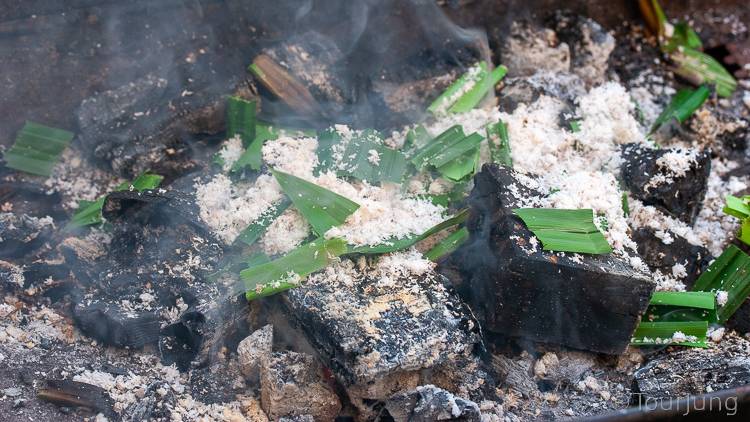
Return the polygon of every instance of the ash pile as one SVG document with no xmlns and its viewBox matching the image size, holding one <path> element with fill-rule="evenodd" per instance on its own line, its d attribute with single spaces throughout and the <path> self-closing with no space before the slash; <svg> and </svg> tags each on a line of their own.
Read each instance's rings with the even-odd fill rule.
<svg viewBox="0 0 750 422">
<path fill-rule="evenodd" d="M 750 383 L 749 305 L 742 297 L 732 315 L 696 335 L 680 332 L 648 345 L 637 333 L 656 319 L 654 292 L 685 292 L 699 285 L 729 247 L 738 257 L 749 249 L 735 234 L 741 221 L 722 212 L 726 195 L 748 195 L 748 81 L 742 80 L 729 97 L 710 96 L 690 117 L 653 124 L 678 90 L 694 82 L 653 61 L 665 60 L 657 40 L 640 25 L 624 25 L 611 32 L 590 18 L 558 12 L 539 23 L 519 19 L 502 32 L 488 30 L 489 40 L 453 25 L 437 7 L 389 4 L 428 18 L 447 39 L 438 44 L 421 19 L 408 44 L 385 55 L 376 29 L 391 22 L 373 11 L 357 46 L 306 28 L 282 42 L 243 36 L 256 27 L 245 8 L 186 10 L 189 19 L 221 20 L 242 15 L 221 31 L 169 40 L 184 60 L 168 70 L 161 59 L 146 65 L 140 77 L 84 97 L 75 111 L 76 135 L 47 178 L 16 171 L 5 153 L 0 175 L 0 393 L 0 415 L 40 420 L 281 421 L 522 421 L 587 417 L 642 404 L 739 387 Z M 584 210 L 599 251 L 556 250 L 519 209 Z M 458 79 L 499 75 L 468 108 L 441 105 L 439 95 Z M 427 143 L 449 140 L 475 142 L 446 162 Z M 222 41 L 206 47 L 196 40 L 232 38 L 240 54 L 230 54 Z M 722 45 L 733 34 L 707 31 L 707 45 Z M 460 88 L 443 99 L 456 102 L 474 90 Z M 731 301 L 717 291 L 707 294 L 721 306 Z M 368 56 L 376 58 L 377 70 L 364 65 Z M 311 191 L 322 206 L 304 200 Z"/>
</svg>

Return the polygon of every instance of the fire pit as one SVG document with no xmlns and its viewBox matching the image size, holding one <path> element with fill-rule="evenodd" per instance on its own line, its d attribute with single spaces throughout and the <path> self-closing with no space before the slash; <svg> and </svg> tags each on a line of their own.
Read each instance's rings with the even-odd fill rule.
<svg viewBox="0 0 750 422">
<path fill-rule="evenodd" d="M 390 421 L 663 420 L 747 415 L 750 377 L 750 172 L 750 69 L 748 11 L 742 2 L 684 3 L 649 0 L 602 5 L 580 2 L 394 1 L 280 1 L 273 4 L 234 0 L 108 2 L 86 0 L 65 5 L 37 0 L 0 9 L 3 86 L 0 179 L 0 420 L 321 421 Z"/>
</svg>

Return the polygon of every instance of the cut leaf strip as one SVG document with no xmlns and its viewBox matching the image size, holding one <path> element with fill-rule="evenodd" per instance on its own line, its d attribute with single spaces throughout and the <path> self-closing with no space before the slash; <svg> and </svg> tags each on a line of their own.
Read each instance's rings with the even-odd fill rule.
<svg viewBox="0 0 750 422">
<path fill-rule="evenodd" d="M 272 169 L 272 173 L 281 186 L 283 191 L 320 237 L 332 227 L 343 224 L 347 217 L 353 213 L 359 208 L 358 204 L 340 195 L 298 177 Z"/>
<path fill-rule="evenodd" d="M 719 291 L 727 291 L 727 302 L 717 310 L 717 318 L 720 323 L 726 322 L 743 303 L 750 293 L 750 257 L 734 245 L 730 245 L 709 267 L 698 279 L 693 287 L 692 291 L 703 291 L 715 293 Z"/>
<path fill-rule="evenodd" d="M 489 145 L 489 149 L 492 161 L 497 164 L 510 168 L 514 167 L 513 166 L 510 143 L 507 126 L 503 121 L 498 121 L 498 122 L 487 127 L 487 136 Z"/>
<path fill-rule="evenodd" d="M 345 241 L 336 238 L 326 240 L 318 239 L 295 249 L 284 256 L 273 261 L 257 265 L 241 271 L 240 275 L 245 285 L 247 299 L 251 300 L 275 294 L 299 286 L 304 279 L 313 272 L 323 269 L 335 258 L 345 253 L 347 249 Z"/>
<path fill-rule="evenodd" d="M 236 240 L 244 243 L 248 245 L 253 245 L 263 234 L 270 225 L 274 221 L 291 205 L 291 201 L 287 198 L 284 199 L 270 208 L 240 233 Z"/>
<path fill-rule="evenodd" d="M 526 225 L 541 241 L 545 250 L 599 254 L 609 253 L 613 250 L 593 221 L 593 211 L 589 209 L 574 209 L 523 208 L 514 209 L 514 213 L 522 219 Z"/>
<path fill-rule="evenodd" d="M 17 136 L 14 145 L 3 155 L 7 167 L 24 172 L 42 176 L 49 176 L 63 151 L 74 137 L 73 133 L 60 129 L 48 127 L 34 122 L 27 121 Z"/>
<path fill-rule="evenodd" d="M 445 256 L 451 253 L 469 239 L 469 231 L 464 227 L 451 234 L 436 245 L 423 256 L 432 261 L 436 261 Z"/>
<path fill-rule="evenodd" d="M 256 101 L 250 101 L 234 96 L 229 96 L 227 104 L 227 139 L 239 135 L 241 138 L 245 147 L 249 146 L 251 142 L 255 139 L 256 133 L 255 121 L 256 105 Z"/>
<path fill-rule="evenodd" d="M 631 340 L 631 345 L 642 346 L 655 346 L 674 345 L 698 347 L 707 347 L 706 338 L 708 327 L 708 321 L 685 321 L 683 322 L 641 322 L 635 331 Z M 679 332 L 684 335 L 686 341 L 674 341 L 683 337 L 674 335 Z"/>
<path fill-rule="evenodd" d="M 703 104 L 710 94 L 709 88 L 704 85 L 695 90 L 685 89 L 680 90 L 672 99 L 667 107 L 657 118 L 654 122 L 650 130 L 650 134 L 654 133 L 665 123 L 674 118 L 681 124 L 695 111 Z"/>
</svg>

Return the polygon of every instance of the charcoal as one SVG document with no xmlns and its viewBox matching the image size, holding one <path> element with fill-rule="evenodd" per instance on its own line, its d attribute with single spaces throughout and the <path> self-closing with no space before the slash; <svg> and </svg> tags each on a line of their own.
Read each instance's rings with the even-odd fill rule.
<svg viewBox="0 0 750 422">
<path fill-rule="evenodd" d="M 273 326 L 269 324 L 254 332 L 249 336 L 240 342 L 237 349 L 238 359 L 243 375 L 251 381 L 258 381 L 260 363 L 270 355 L 272 351 L 273 337 Z"/>
<path fill-rule="evenodd" d="M 568 113 L 573 116 L 575 99 L 585 94 L 585 88 L 580 78 L 576 74 L 566 73 L 538 72 L 528 77 L 514 77 L 504 80 L 503 94 L 498 100 L 501 108 L 511 114 L 519 104 L 530 104 L 536 101 L 540 96 L 544 95 L 559 99 L 567 105 Z"/>
<path fill-rule="evenodd" d="M 641 200 L 645 204 L 654 206 L 690 225 L 694 223 L 697 217 L 707 189 L 707 183 L 711 168 L 710 152 L 706 151 L 694 151 L 678 149 L 651 149 L 635 144 L 623 145 L 621 172 L 622 180 L 634 197 Z M 690 168 L 674 168 L 668 157 L 685 153 L 695 153 L 695 159 L 688 164 Z"/>
<path fill-rule="evenodd" d="M 492 370 L 478 355 L 471 355 L 469 356 L 458 356 L 434 368 L 429 380 L 431 384 L 460 396 L 478 403 L 488 399 L 493 399 L 495 395 L 496 382 L 491 374 Z"/>
<path fill-rule="evenodd" d="M 579 76 L 590 87 L 606 81 L 609 57 L 615 47 L 615 38 L 605 29 L 592 19 L 575 14 L 558 11 L 555 15 L 551 26 L 556 32 L 559 39 L 570 47 L 571 59 L 571 71 Z"/>
<path fill-rule="evenodd" d="M 519 218 L 511 213 L 520 196 L 534 194 L 518 188 L 522 183 L 517 181 L 512 171 L 496 165 L 485 165 L 475 179 L 475 185 L 469 199 L 471 211 L 467 226 L 471 238 L 451 256 L 447 266 L 455 266 L 462 277 L 453 281 L 461 295 L 471 307 L 485 331 L 542 343 L 557 344 L 572 348 L 614 354 L 618 354 L 624 351 L 655 287 L 654 282 L 631 267 L 628 261 L 610 254 L 602 255 L 552 253 L 535 246 L 531 240 L 533 235 Z"/>
<path fill-rule="evenodd" d="M 338 397 L 323 380 L 320 364 L 310 355 L 293 352 L 276 352 L 262 362 L 260 374 L 261 392 L 261 405 L 270 420 L 275 420 L 282 417 L 312 415 L 315 420 L 325 421 L 334 420 L 342 407 Z"/>
<path fill-rule="evenodd" d="M 638 253 L 652 271 L 658 271 L 666 275 L 672 275 L 674 265 L 679 264 L 685 267 L 687 275 L 680 280 L 689 288 L 691 287 L 713 259 L 713 257 L 705 247 L 691 244 L 684 238 L 668 230 L 664 230 L 673 239 L 670 244 L 665 244 L 662 238 L 656 236 L 654 228 L 640 228 L 631 232 L 631 238 L 637 245 Z"/>
<path fill-rule="evenodd" d="M 54 192 L 50 193 L 49 189 L 37 183 L 31 183 L 22 181 L 15 178 L 7 178 L 9 179 L 0 181 L 0 203 L 5 206 L 12 205 L 12 211 L 16 214 L 20 215 L 25 214 L 36 217 L 44 217 L 49 216 L 56 220 L 65 217 L 65 212 L 61 205 L 62 201 L 62 197 L 59 192 Z"/>
<path fill-rule="evenodd" d="M 0 259 L 14 259 L 25 258 L 37 251 L 51 237 L 54 227 L 54 223 L 51 217 L 38 218 L 24 214 L 4 213 L 0 213 L 0 255 Z"/>
<path fill-rule="evenodd" d="M 306 284 L 287 293 L 285 303 L 312 343 L 328 362 L 337 378 L 346 388 L 351 401 L 364 416 L 375 411 L 376 406 L 396 392 L 419 385 L 419 371 L 452 361 L 455 356 L 468 355 L 479 340 L 478 328 L 468 309 L 453 292 L 443 277 L 430 270 L 417 274 L 407 272 L 380 278 L 377 268 L 357 266 L 348 259 L 332 269 L 308 279 Z"/>
<path fill-rule="evenodd" d="M 73 312 L 74 320 L 83 333 L 107 345 L 122 347 L 140 348 L 146 345 L 155 343 L 159 339 L 160 325 L 158 317 L 152 313 L 140 313 L 133 315 L 113 305 L 98 303 L 76 305 Z"/>
<path fill-rule="evenodd" d="M 22 288 L 24 287 L 25 278 L 23 272 L 23 268 L 10 262 L 0 260 L 0 287 L 8 290 Z"/>
<path fill-rule="evenodd" d="M 103 388 L 97 386 L 85 383 L 67 380 L 46 380 L 46 387 L 38 390 L 37 395 L 40 399 L 54 403 L 60 406 L 71 407 L 80 407 L 89 409 L 95 412 L 101 413 L 105 416 L 111 418 L 115 417 L 112 400 Z"/>
<path fill-rule="evenodd" d="M 559 41 L 553 30 L 537 28 L 527 21 L 517 21 L 512 24 L 509 36 L 505 38 L 499 55 L 502 63 L 508 67 L 508 77 L 520 77 L 529 76 L 541 70 L 554 73 L 563 72 L 569 72 L 571 68 L 570 47 L 565 43 Z"/>
<path fill-rule="evenodd" d="M 503 386 L 510 388 L 520 393 L 528 395 L 537 390 L 537 385 L 531 374 L 532 373 L 533 359 L 529 354 L 524 352 L 519 356 L 515 357 L 511 357 L 504 354 L 493 354 L 491 358 L 491 363 L 494 371 L 497 375 L 498 380 L 502 380 Z"/>
<path fill-rule="evenodd" d="M 652 358 L 635 373 L 633 385 L 634 401 L 658 400 L 687 397 L 742 386 L 750 383 L 750 341 L 737 336 L 731 335 L 725 337 L 721 342 L 707 349 L 682 348 L 660 353 Z"/>
<path fill-rule="evenodd" d="M 575 351 L 558 351 L 546 353 L 536 360 L 534 367 L 534 374 L 541 381 L 545 382 L 558 388 L 560 387 L 564 388 L 576 386 L 586 372 L 597 365 L 595 354 Z"/>
<path fill-rule="evenodd" d="M 744 160 L 750 134 L 750 121 L 738 111 L 744 108 L 738 98 L 729 100 L 737 102 L 727 110 L 722 107 L 710 105 L 706 105 L 696 112 L 692 118 L 688 120 L 687 124 L 699 143 L 710 146 L 713 153 L 729 159 Z"/>
<path fill-rule="evenodd" d="M 189 369 L 191 363 L 200 351 L 206 329 L 206 317 L 200 312 L 189 310 L 181 315 L 178 321 L 163 328 L 161 331 L 159 339 L 159 349 L 163 364 L 166 365 L 176 364 L 177 368 L 183 371 Z"/>
<path fill-rule="evenodd" d="M 395 422 L 463 421 L 468 422 L 478 422 L 482 420 L 479 406 L 474 402 L 455 396 L 449 392 L 432 385 L 420 386 L 413 390 L 399 393 L 391 397 L 386 403 L 386 409 Z"/>
<path fill-rule="evenodd" d="M 283 417 L 279 419 L 279 422 L 315 422 L 315 418 L 311 415 L 301 415 L 297 416 Z"/>
<path fill-rule="evenodd" d="M 196 70 L 187 64 L 183 75 L 172 75 L 165 73 L 150 73 L 116 89 L 102 92 L 83 100 L 77 114 L 79 129 L 78 138 L 84 151 L 93 151 L 94 157 L 120 175 L 131 178 L 148 169 L 166 175 L 182 174 L 196 166 L 190 159 L 190 147 L 185 140 L 188 135 L 201 133 L 215 134 L 224 129 L 223 113 L 226 94 L 233 93 L 248 96 L 248 89 L 245 81 L 229 75 L 223 83 L 214 84 L 209 80 L 213 74 L 203 69 Z M 174 81 L 191 81 L 184 84 Z"/>
</svg>

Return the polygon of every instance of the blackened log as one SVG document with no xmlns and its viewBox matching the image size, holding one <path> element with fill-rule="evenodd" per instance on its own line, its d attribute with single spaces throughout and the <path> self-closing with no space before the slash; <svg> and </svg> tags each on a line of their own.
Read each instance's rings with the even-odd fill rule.
<svg viewBox="0 0 750 422">
<path fill-rule="evenodd" d="M 701 207 L 707 188 L 708 179 L 711 169 L 711 158 L 709 151 L 696 152 L 695 161 L 690 164 L 688 169 L 681 175 L 668 166 L 660 166 L 657 161 L 668 153 L 680 152 L 680 149 L 651 149 L 635 144 L 629 144 L 622 147 L 622 157 L 621 174 L 623 182 L 633 195 L 647 205 L 652 205 L 681 220 L 691 225 L 695 222 Z"/>
<path fill-rule="evenodd" d="M 655 235 L 655 230 L 650 228 L 640 228 L 631 232 L 631 238 L 637 245 L 637 251 L 652 271 L 658 271 L 666 275 L 672 275 L 672 268 L 676 263 L 684 266 L 687 274 L 685 278 L 680 279 L 689 289 L 713 260 L 713 257 L 705 247 L 691 244 L 685 238 L 667 230 L 673 240 L 670 244 L 665 244 L 662 239 Z"/>
<path fill-rule="evenodd" d="M 46 380 L 47 387 L 38 390 L 37 395 L 40 399 L 54 403 L 61 406 L 70 407 L 80 407 L 89 409 L 95 412 L 99 412 L 109 418 L 114 418 L 116 415 L 113 409 L 113 402 L 105 390 L 100 387 L 90 384 L 67 380 Z"/>
<path fill-rule="evenodd" d="M 625 350 L 655 287 L 655 283 L 631 267 L 628 262 L 613 255 L 566 254 L 544 251 L 532 242 L 533 235 L 512 211 L 520 196 L 533 194 L 528 187 L 524 194 L 523 185 L 509 169 L 487 164 L 475 178 L 475 186 L 470 196 L 471 212 L 467 225 L 471 238 L 454 253 L 447 265 L 455 266 L 462 277 L 454 282 L 462 296 L 469 304 L 485 330 L 507 336 L 518 337 L 541 343 L 552 343 L 574 348 L 613 354 L 619 354 Z"/>
<path fill-rule="evenodd" d="M 635 401 L 657 400 L 681 398 L 750 384 L 750 342 L 743 338 L 731 335 L 707 349 L 681 348 L 663 352 L 654 357 L 634 374 L 633 392 Z"/>
</svg>

